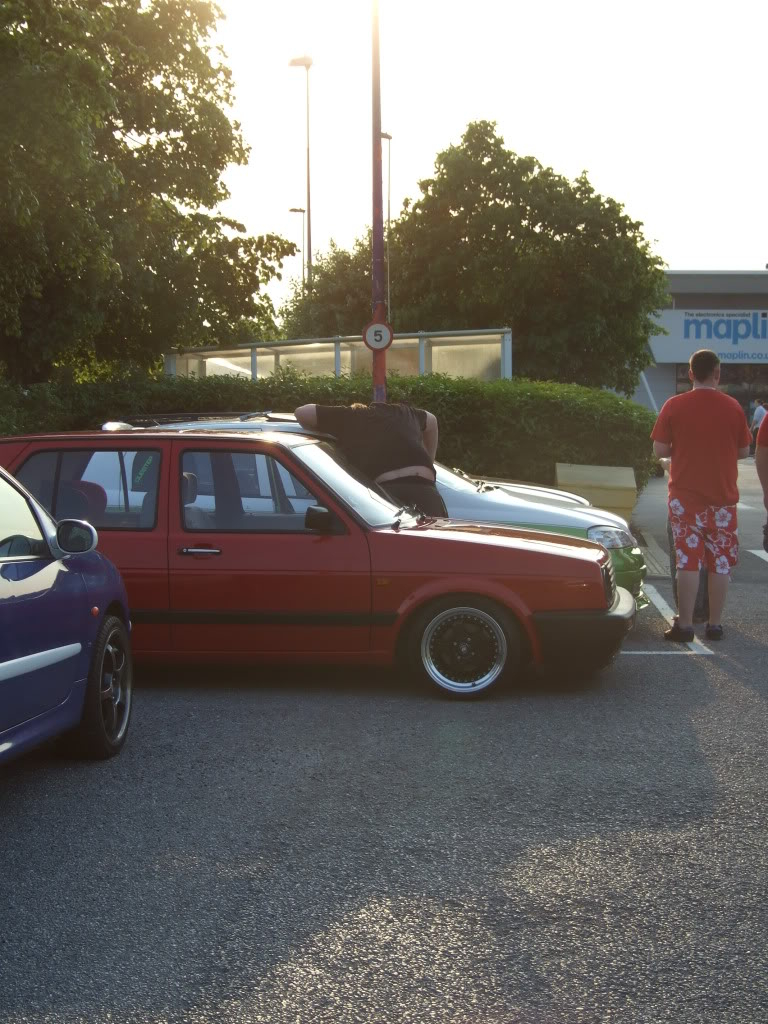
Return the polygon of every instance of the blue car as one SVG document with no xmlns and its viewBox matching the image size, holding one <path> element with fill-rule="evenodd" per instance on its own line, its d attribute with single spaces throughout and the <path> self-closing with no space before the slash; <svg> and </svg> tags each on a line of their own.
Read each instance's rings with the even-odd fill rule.
<svg viewBox="0 0 768 1024">
<path fill-rule="evenodd" d="M 87 500 L 73 489 L 67 513 L 72 517 L 55 522 L 32 496 L 8 474 L 0 468 L 0 763 L 48 739 L 64 733 L 73 749 L 87 758 L 107 758 L 117 753 L 124 744 L 130 720 L 133 674 L 129 635 L 130 624 L 126 591 L 117 569 L 95 549 L 98 537 L 92 526 L 80 518 Z"/>
</svg>

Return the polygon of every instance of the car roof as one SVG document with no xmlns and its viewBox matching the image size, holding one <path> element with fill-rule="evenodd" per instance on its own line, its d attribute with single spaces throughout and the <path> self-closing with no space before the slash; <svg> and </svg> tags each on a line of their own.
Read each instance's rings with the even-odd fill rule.
<svg viewBox="0 0 768 1024">
<path fill-rule="evenodd" d="M 232 431 L 239 433 L 256 430 L 260 433 L 271 430 L 281 433 L 299 433 L 315 437 L 331 437 L 327 433 L 317 430 L 308 429 L 299 424 L 293 413 L 253 412 L 255 413 L 240 413 L 163 414 L 157 418 L 150 416 L 140 416 L 132 417 L 127 421 L 109 421 L 102 425 L 102 430 L 112 432 L 143 432 L 147 430 L 166 428 L 187 431 L 191 430 Z"/>
<path fill-rule="evenodd" d="M 213 440 L 235 439 L 239 442 L 261 443 L 266 442 L 292 447 L 308 443 L 316 443 L 320 438 L 304 431 L 289 431 L 261 430 L 251 433 L 241 429 L 206 429 L 198 425 L 191 424 L 180 428 L 169 426 L 133 429 L 129 427 L 124 430 L 105 430 L 75 431 L 19 435 L 3 437 L 1 442 L 43 442 L 48 443 L 73 440 L 99 442 L 106 446 L 120 438 L 120 445 L 131 443 L 128 438 L 135 440 L 166 440 L 198 437 Z"/>
<path fill-rule="evenodd" d="M 102 429 L 122 430 L 153 428 L 168 426 L 175 428 L 182 426 L 186 427 L 203 426 L 208 423 L 215 423 L 218 429 L 222 425 L 231 424 L 238 428 L 243 424 L 265 423 L 286 424 L 299 426 L 294 413 L 287 413 L 267 411 L 236 412 L 224 411 L 222 412 L 200 412 L 142 413 L 132 414 L 125 420 L 110 421 L 102 426 Z"/>
</svg>

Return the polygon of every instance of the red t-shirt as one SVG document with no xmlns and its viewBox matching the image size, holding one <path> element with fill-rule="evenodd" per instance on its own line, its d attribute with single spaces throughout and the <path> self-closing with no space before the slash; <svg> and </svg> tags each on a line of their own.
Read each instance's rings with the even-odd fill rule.
<svg viewBox="0 0 768 1024">
<path fill-rule="evenodd" d="M 738 501 L 738 450 L 750 446 L 751 438 L 744 411 L 737 401 L 726 394 L 710 388 L 695 388 L 690 391 L 668 399 L 662 408 L 651 435 L 652 439 L 672 446 L 669 485 L 669 496 L 680 500 L 687 509 L 701 509 L 711 506 L 735 505 Z"/>
<path fill-rule="evenodd" d="M 760 446 L 768 447 L 768 413 L 761 422 L 757 433 L 756 444 Z"/>
</svg>

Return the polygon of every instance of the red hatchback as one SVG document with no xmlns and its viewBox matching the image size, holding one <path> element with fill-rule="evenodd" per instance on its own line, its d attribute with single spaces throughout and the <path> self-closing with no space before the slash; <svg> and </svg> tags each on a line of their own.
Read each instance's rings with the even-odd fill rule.
<svg viewBox="0 0 768 1024">
<path fill-rule="evenodd" d="M 441 689 L 462 696 L 476 695 L 527 662 L 596 669 L 610 662 L 634 621 L 635 601 L 628 592 L 616 587 L 610 557 L 600 545 L 568 537 L 511 528 L 427 518 L 398 507 L 348 465 L 334 443 L 294 434 L 252 435 L 158 429 L 154 431 L 26 436 L 0 441 L 0 461 L 58 518 L 87 519 L 99 532 L 99 547 L 122 571 L 132 609 L 134 658 L 193 662 L 253 660 L 390 664 L 397 660 L 417 669 Z"/>
</svg>

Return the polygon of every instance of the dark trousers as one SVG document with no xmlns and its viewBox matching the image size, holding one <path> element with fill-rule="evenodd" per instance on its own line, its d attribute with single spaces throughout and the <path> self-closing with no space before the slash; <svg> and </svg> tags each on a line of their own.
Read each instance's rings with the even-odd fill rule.
<svg viewBox="0 0 768 1024">
<path fill-rule="evenodd" d="M 414 505 L 423 513 L 429 516 L 442 517 L 447 517 L 447 510 L 435 483 L 422 477 L 415 476 L 394 479 L 386 481 L 380 485 L 391 497 L 398 506 L 407 506 Z"/>
<path fill-rule="evenodd" d="M 699 585 L 696 597 L 693 615 L 694 621 L 708 622 L 709 618 L 708 573 L 706 568 L 702 566 L 699 577 Z M 675 544 L 671 524 L 668 518 L 667 523 L 667 532 L 669 548 L 670 573 L 672 581 L 675 606 L 678 606 L 676 569 Z"/>
</svg>

